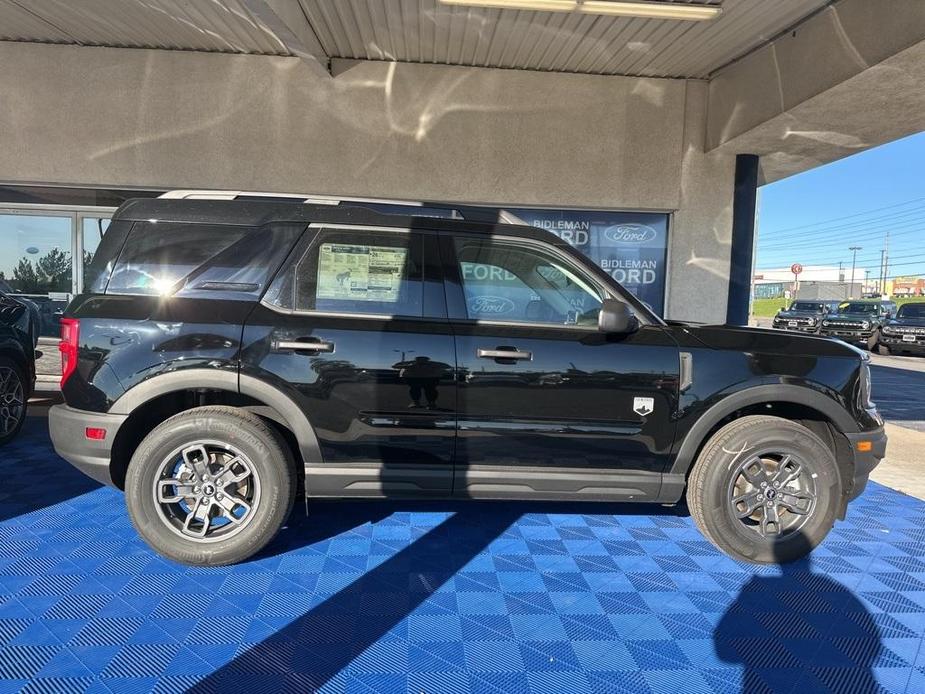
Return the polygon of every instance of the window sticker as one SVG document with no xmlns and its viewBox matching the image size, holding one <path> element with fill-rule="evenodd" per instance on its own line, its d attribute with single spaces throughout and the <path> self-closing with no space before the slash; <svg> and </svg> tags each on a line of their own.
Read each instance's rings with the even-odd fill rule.
<svg viewBox="0 0 925 694">
<path fill-rule="evenodd" d="M 394 303 L 398 301 L 400 284 L 405 268 L 407 249 L 353 244 L 324 243 L 320 246 L 316 298 L 387 302 Z"/>
</svg>

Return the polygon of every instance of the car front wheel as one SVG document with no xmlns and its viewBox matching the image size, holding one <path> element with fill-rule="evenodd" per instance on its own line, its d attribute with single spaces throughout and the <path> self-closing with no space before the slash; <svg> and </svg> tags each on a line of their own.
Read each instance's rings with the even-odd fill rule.
<svg viewBox="0 0 925 694">
<path fill-rule="evenodd" d="M 127 471 L 125 492 L 128 511 L 136 530 L 154 550 L 171 559 L 188 564 L 213 566 L 241 562 L 262 549 L 281 528 L 291 510 L 295 492 L 294 466 L 276 433 L 256 415 L 233 407 L 211 406 L 197 408 L 175 415 L 152 430 L 135 451 Z"/>
<path fill-rule="evenodd" d="M 798 423 L 772 416 L 746 416 L 725 425 L 709 439 L 698 458 L 688 481 L 687 502 L 697 526 L 716 547 L 738 560 L 763 564 L 791 562 L 807 554 L 824 539 L 834 524 L 840 497 L 840 485 L 837 464 L 831 450 L 811 431 Z"/>
</svg>

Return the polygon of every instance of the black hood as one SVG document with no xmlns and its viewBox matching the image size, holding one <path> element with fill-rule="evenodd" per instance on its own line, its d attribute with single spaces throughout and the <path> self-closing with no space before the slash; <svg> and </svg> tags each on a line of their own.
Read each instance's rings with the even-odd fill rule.
<svg viewBox="0 0 925 694">
<path fill-rule="evenodd" d="M 807 356 L 835 356 L 858 357 L 864 355 L 862 351 L 843 342 L 829 338 L 778 330 L 740 326 L 714 325 L 688 325 L 687 330 L 703 344 L 716 349 L 750 352 L 784 353 Z"/>
<path fill-rule="evenodd" d="M 890 326 L 920 327 L 925 327 L 925 317 L 921 318 L 909 318 L 897 317 L 886 322 L 885 325 Z"/>
</svg>

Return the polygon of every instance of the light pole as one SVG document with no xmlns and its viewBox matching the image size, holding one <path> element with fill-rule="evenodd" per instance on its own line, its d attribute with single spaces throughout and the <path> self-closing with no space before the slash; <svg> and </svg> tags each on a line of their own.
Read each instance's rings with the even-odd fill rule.
<svg viewBox="0 0 925 694">
<path fill-rule="evenodd" d="M 851 279 L 850 290 L 852 293 L 852 299 L 853 297 L 853 289 L 855 280 L 855 276 L 856 258 L 857 251 L 862 249 L 862 247 L 857 246 L 853 246 L 848 249 L 853 252 L 852 263 Z"/>
</svg>

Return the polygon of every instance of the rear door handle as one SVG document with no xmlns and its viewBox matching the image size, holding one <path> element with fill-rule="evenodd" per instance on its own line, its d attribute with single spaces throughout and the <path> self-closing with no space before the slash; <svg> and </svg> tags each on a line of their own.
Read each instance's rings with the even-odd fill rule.
<svg viewBox="0 0 925 694">
<path fill-rule="evenodd" d="M 513 348 L 505 348 L 489 349 L 479 348 L 476 355 L 480 358 L 501 359 L 524 360 L 532 360 L 532 352 L 526 351 L 520 351 Z"/>
<path fill-rule="evenodd" d="M 276 342 L 276 350 L 283 350 L 334 353 L 335 346 L 333 342 L 321 341 L 311 341 L 291 340 L 287 341 L 284 340 Z"/>
</svg>

